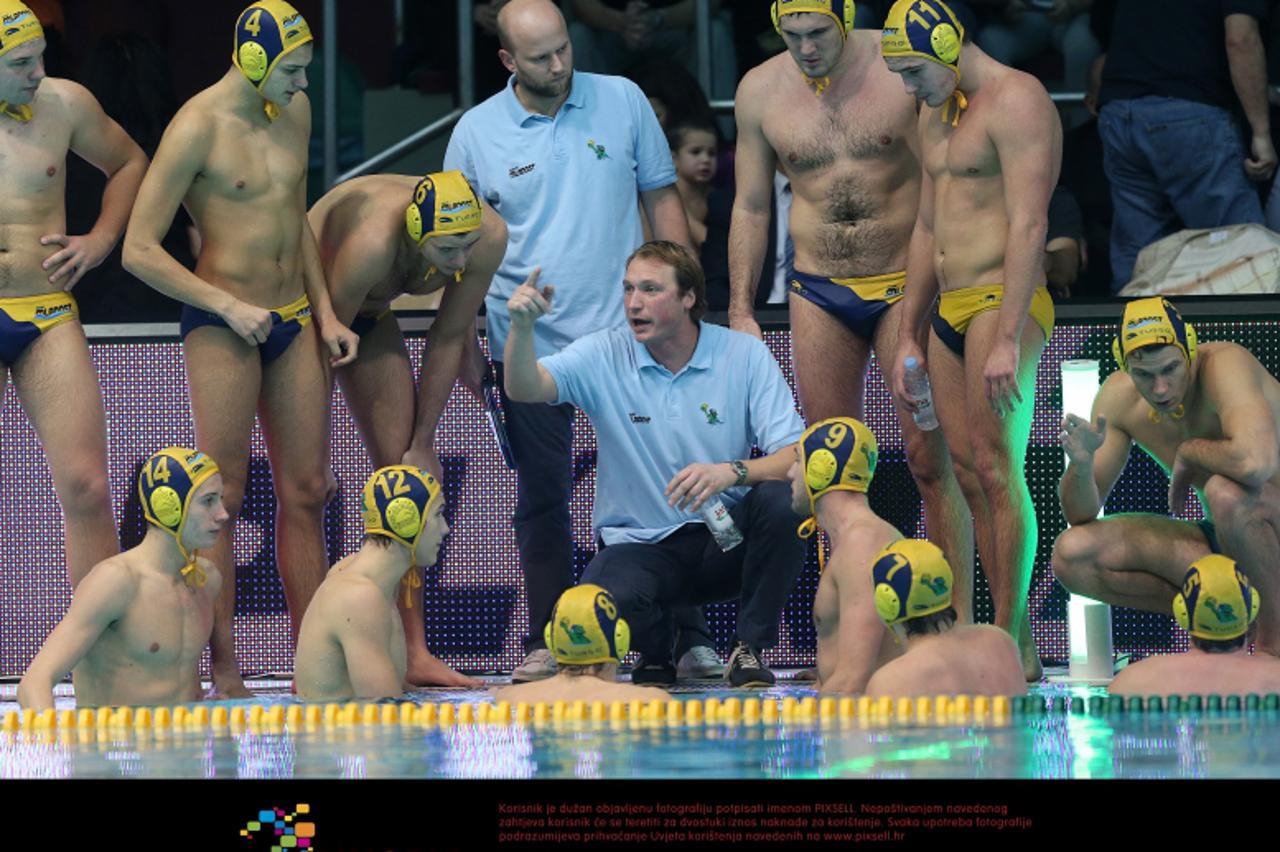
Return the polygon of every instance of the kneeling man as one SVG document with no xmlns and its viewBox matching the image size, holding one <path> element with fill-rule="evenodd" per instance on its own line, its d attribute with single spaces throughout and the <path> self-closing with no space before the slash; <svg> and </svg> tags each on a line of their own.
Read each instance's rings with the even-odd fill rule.
<svg viewBox="0 0 1280 852">
<path fill-rule="evenodd" d="M 214 566 L 195 552 L 212 546 L 229 517 L 222 503 L 222 482 L 217 464 L 203 452 L 171 446 L 154 454 L 143 466 L 138 481 L 139 498 L 149 527 L 140 545 L 95 565 L 77 587 L 68 613 L 48 637 L 19 684 L 17 698 L 22 707 L 40 710 L 54 708 L 53 686 L 73 668 L 78 707 L 186 702 L 199 698 L 198 662 L 213 629 L 213 605 L 222 579 Z"/>
<path fill-rule="evenodd" d="M 375 471 L 362 491 L 362 512 L 366 533 L 360 550 L 334 565 L 316 592 L 304 616 L 300 630 L 295 663 L 295 687 L 300 698 L 311 700 L 373 699 L 397 696 L 405 693 L 406 642 L 395 598 L 402 588 L 408 592 L 410 573 L 415 565 L 434 565 L 442 539 L 450 531 L 445 519 L 443 489 L 436 478 L 416 467 L 395 464 Z"/>
<path fill-rule="evenodd" d="M 1261 603 L 1259 594 L 1230 558 L 1214 554 L 1198 560 L 1187 570 L 1181 591 L 1173 597 L 1172 608 L 1178 624 L 1190 633 L 1191 649 L 1185 654 L 1153 656 L 1128 666 L 1111 682 L 1109 693 L 1122 695 L 1242 695 L 1280 692 L 1280 660 L 1269 654 L 1249 655 L 1247 646 L 1252 624 L 1258 615 Z"/>
<path fill-rule="evenodd" d="M 1171 303 L 1157 296 L 1129 302 L 1112 349 L 1121 369 L 1108 376 L 1093 405 L 1093 423 L 1070 413 L 1063 420 L 1061 438 L 1069 461 L 1059 487 L 1063 515 L 1071 526 L 1057 538 L 1052 558 L 1054 573 L 1067 590 L 1106 602 L 1166 614 L 1190 564 L 1209 553 L 1222 553 L 1237 561 L 1265 604 L 1258 627 L 1257 650 L 1280 656 L 1280 421 L 1280 384 L 1245 347 L 1226 341 L 1198 344 L 1194 330 Z M 1169 505 L 1174 515 L 1183 512 L 1191 487 L 1199 495 L 1206 519 L 1197 523 L 1144 512 L 1096 517 L 1125 466 L 1135 443 L 1170 474 Z"/>
<path fill-rule="evenodd" d="M 926 540 L 903 539 L 884 549 L 871 567 L 876 610 L 897 641 L 905 643 L 905 654 L 876 671 L 865 690 L 869 696 L 909 697 L 943 695 L 1025 695 L 1027 690 L 1018 648 L 1007 632 L 991 625 L 956 625 L 956 612 L 952 606 L 953 573 L 940 549 Z"/>
<path fill-rule="evenodd" d="M 511 399 L 524 402 L 572 403 L 586 412 L 595 427 L 599 451 L 593 525 L 602 546 L 582 577 L 610 591 L 630 625 L 643 661 L 632 674 L 633 683 L 672 684 L 675 680 L 668 613 L 678 606 L 728 600 L 739 601 L 736 641 L 725 676 L 734 686 L 771 685 L 775 678 L 760 660 L 760 651 L 776 642 L 780 613 L 804 559 L 804 544 L 792 533 L 801 518 L 792 511 L 785 476 L 803 427 L 778 364 L 761 340 L 699 321 L 707 307 L 702 269 L 686 248 L 661 240 L 643 245 L 628 258 L 621 292 L 629 328 L 619 326 L 582 337 L 555 355 L 537 360 L 533 344 L 533 323 L 550 310 L 554 287 L 536 288 L 536 272 L 509 300 L 511 326 L 505 349 L 505 387 Z M 741 535 L 741 543 L 722 551 L 698 510 L 718 496 Z M 754 444 L 768 455 L 748 460 Z"/>
</svg>

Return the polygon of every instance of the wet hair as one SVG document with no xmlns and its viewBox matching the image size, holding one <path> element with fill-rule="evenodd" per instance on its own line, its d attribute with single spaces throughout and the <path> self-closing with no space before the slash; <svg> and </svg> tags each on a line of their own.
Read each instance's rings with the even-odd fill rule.
<svg viewBox="0 0 1280 852">
<path fill-rule="evenodd" d="M 907 619 L 901 623 L 908 637 L 918 635 L 942 634 L 953 627 L 957 619 L 957 613 L 954 607 L 949 607 L 944 610 L 915 618 Z"/>
<path fill-rule="evenodd" d="M 365 533 L 362 537 L 361 544 L 372 544 L 386 549 L 397 543 L 391 538 L 385 535 L 374 534 L 370 533 Z"/>
<path fill-rule="evenodd" d="M 612 666 L 617 664 L 611 662 L 607 663 L 598 663 L 586 665 L 576 665 L 563 662 L 558 662 L 558 672 L 568 677 L 584 677 L 589 676 L 598 677 L 602 677 L 607 666 Z"/>
<path fill-rule="evenodd" d="M 682 296 L 692 291 L 696 299 L 689 314 L 692 321 L 697 323 L 706 312 L 708 307 L 704 272 L 698 259 L 682 246 L 671 241 L 656 240 L 645 243 L 638 248 L 627 258 L 626 265 L 637 259 L 656 260 L 674 269 L 677 286 Z"/>
<path fill-rule="evenodd" d="M 1194 636 L 1190 637 L 1191 644 L 1200 651 L 1211 654 L 1229 653 L 1244 647 L 1248 636 L 1248 632 L 1237 637 L 1230 639 L 1211 640 Z"/>
</svg>

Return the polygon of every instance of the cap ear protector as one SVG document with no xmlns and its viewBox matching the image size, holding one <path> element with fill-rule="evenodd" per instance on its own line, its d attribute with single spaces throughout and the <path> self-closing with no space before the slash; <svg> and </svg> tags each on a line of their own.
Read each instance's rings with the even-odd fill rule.
<svg viewBox="0 0 1280 852">
<path fill-rule="evenodd" d="M 851 0 L 774 0 L 771 6 L 771 18 L 775 30 L 781 35 L 781 18 L 787 14 L 810 13 L 822 14 L 831 18 L 841 27 L 842 37 L 846 38 L 853 29 L 857 5 Z"/>
<path fill-rule="evenodd" d="M 1260 596 L 1232 559 L 1218 554 L 1212 554 L 1193 562 L 1185 576 L 1182 590 L 1173 597 L 1172 608 L 1176 622 L 1193 636 L 1208 640 L 1229 640 L 1244 635 L 1257 617 L 1260 607 Z"/>
<path fill-rule="evenodd" d="M 426 526 L 435 503 L 444 497 L 442 487 L 433 476 L 415 467 L 406 465 L 391 465 L 375 471 L 362 490 L 362 513 L 366 534 L 387 536 L 414 551 Z"/>
<path fill-rule="evenodd" d="M 405 211 L 406 230 L 411 239 L 419 245 L 431 237 L 472 232 L 481 227 L 483 208 L 473 188 L 459 170 L 428 174 L 416 184 L 411 200 Z"/>
<path fill-rule="evenodd" d="M 884 548 L 875 558 L 872 565 L 872 575 L 876 610 L 881 619 L 889 626 L 911 619 L 942 611 L 950 607 L 954 580 L 952 571 L 940 549 L 927 540 L 902 539 Z"/>
<path fill-rule="evenodd" d="M 630 630 L 626 621 L 619 616 L 617 603 L 611 593 L 599 585 L 583 584 L 569 589 L 561 595 L 544 630 L 543 636 L 547 647 L 558 662 L 574 665 L 587 665 L 620 662 L 630 650 Z"/>
<path fill-rule="evenodd" d="M 1195 327 L 1184 321 L 1176 307 L 1166 299 L 1159 297 L 1149 297 L 1129 302 L 1126 306 L 1119 331 L 1112 343 L 1112 353 L 1120 369 L 1127 369 L 1127 357 L 1139 348 L 1158 345 L 1175 345 L 1180 349 L 1189 364 L 1194 360 L 1197 346 Z"/>
</svg>

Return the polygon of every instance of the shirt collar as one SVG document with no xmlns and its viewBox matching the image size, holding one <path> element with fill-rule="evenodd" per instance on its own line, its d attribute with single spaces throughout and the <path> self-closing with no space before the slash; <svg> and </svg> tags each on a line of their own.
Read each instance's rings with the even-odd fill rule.
<svg viewBox="0 0 1280 852">
<path fill-rule="evenodd" d="M 710 370 L 713 364 L 713 344 L 708 341 L 707 327 L 704 322 L 698 321 L 699 337 L 692 356 L 680 373 L 690 370 L 698 370 L 703 371 Z M 638 369 L 652 368 L 663 371 L 667 371 L 666 367 L 654 359 L 645 345 L 632 337 L 631 341 L 635 355 L 635 362 Z"/>
<path fill-rule="evenodd" d="M 553 118 L 529 111 L 520 101 L 515 92 L 516 75 L 512 74 L 508 79 L 505 89 L 505 101 L 508 114 L 511 120 L 517 124 L 523 124 L 527 121 L 533 119 L 553 120 Z M 565 102 L 561 107 L 561 111 L 568 107 L 582 109 L 587 106 L 588 98 L 582 75 L 575 70 L 569 94 Z"/>
</svg>

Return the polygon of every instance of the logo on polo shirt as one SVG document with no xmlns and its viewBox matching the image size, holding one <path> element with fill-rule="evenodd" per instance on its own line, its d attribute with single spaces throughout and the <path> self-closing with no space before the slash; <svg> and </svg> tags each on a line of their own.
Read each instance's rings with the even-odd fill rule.
<svg viewBox="0 0 1280 852">
<path fill-rule="evenodd" d="M 595 154 L 598 160 L 609 159 L 610 157 L 605 148 L 602 144 L 598 144 L 592 139 L 587 139 L 587 145 Z"/>
<path fill-rule="evenodd" d="M 706 418 L 708 425 L 721 425 L 725 422 L 720 419 L 717 411 L 709 406 L 709 404 L 704 402 L 700 405 L 700 409 Z"/>
<path fill-rule="evenodd" d="M 522 166 L 512 167 L 509 171 L 509 178 L 514 179 L 530 172 L 535 169 L 535 163 L 530 163 Z"/>
<path fill-rule="evenodd" d="M 630 412 L 629 417 L 632 423 L 641 424 L 648 424 L 651 420 L 650 416 L 639 414 L 634 412 Z"/>
</svg>

